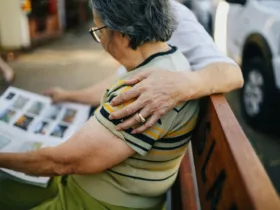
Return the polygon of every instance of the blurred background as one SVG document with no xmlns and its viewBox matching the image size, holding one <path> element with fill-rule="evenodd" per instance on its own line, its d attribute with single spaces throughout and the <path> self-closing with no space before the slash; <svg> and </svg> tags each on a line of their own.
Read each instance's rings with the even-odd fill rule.
<svg viewBox="0 0 280 210">
<path fill-rule="evenodd" d="M 245 84 L 242 90 L 228 94 L 227 98 L 242 127 L 263 164 L 276 188 L 280 194 L 280 66 L 280 0 L 179 0 L 192 10 L 199 21 L 213 38 L 220 50 L 236 61 L 242 68 L 245 80 Z M 93 42 L 87 31 L 92 26 L 91 13 L 86 0 L 0 0 L 0 56 L 14 69 L 16 77 L 12 85 L 28 90 L 39 93 L 52 86 L 59 86 L 69 89 L 77 89 L 86 87 L 99 81 L 115 71 L 119 64 L 112 59 L 101 47 Z M 6 87 L 3 76 L 0 76 L 0 92 L 4 91 Z"/>
</svg>

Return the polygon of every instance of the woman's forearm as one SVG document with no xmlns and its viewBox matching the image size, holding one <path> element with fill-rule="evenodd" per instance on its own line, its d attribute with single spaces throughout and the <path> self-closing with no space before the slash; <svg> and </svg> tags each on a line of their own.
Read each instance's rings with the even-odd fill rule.
<svg viewBox="0 0 280 210">
<path fill-rule="evenodd" d="M 64 167 L 62 163 L 56 162 L 55 162 L 54 158 L 52 158 L 49 148 L 40 149 L 40 150 L 24 153 L 0 153 L 0 168 L 4 168 L 13 170 L 21 172 L 29 175 L 38 176 L 50 176 L 63 175 Z"/>
<path fill-rule="evenodd" d="M 185 80 L 183 77 L 181 89 L 182 87 L 181 100 L 184 101 L 190 100 L 192 99 L 196 99 L 213 94 L 220 93 L 226 93 L 242 87 L 244 83 L 242 73 L 240 68 L 236 65 L 225 63 L 217 63 L 206 66 L 204 69 L 197 71 L 193 72 L 185 73 Z M 189 91 L 184 91 L 188 89 Z M 192 93 L 190 95 L 190 90 Z"/>
<path fill-rule="evenodd" d="M 113 82 L 116 78 L 116 74 L 113 75 L 94 85 L 88 88 L 87 88 L 80 90 L 74 91 L 70 91 L 65 94 L 67 94 L 66 97 L 67 101 L 70 101 L 85 104 L 93 106 L 99 106 L 101 97 L 104 92 Z"/>
<path fill-rule="evenodd" d="M 87 174 L 94 174 L 99 173 L 120 163 L 136 153 L 136 152 L 122 140 L 111 132 L 97 121 L 95 118 L 92 118 L 86 122 L 84 126 L 65 142 L 55 147 L 49 147 L 25 153 L 0 153 L 0 168 L 4 168 L 25 173 L 26 174 L 37 176 L 54 176 L 76 174 L 82 175 Z"/>
</svg>

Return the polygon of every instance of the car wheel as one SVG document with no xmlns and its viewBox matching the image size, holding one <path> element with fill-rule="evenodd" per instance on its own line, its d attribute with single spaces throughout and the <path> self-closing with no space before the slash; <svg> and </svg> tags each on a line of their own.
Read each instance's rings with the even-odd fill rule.
<svg viewBox="0 0 280 210">
<path fill-rule="evenodd" d="M 274 107 L 276 107 L 276 88 L 274 80 L 273 73 L 270 63 L 259 57 L 255 57 L 248 60 L 244 62 L 243 69 L 244 78 L 245 82 L 244 86 L 241 92 L 241 103 L 242 109 L 244 116 L 248 123 L 252 125 L 265 127 L 269 127 L 274 124 L 276 119 L 275 117 L 276 111 Z"/>
</svg>

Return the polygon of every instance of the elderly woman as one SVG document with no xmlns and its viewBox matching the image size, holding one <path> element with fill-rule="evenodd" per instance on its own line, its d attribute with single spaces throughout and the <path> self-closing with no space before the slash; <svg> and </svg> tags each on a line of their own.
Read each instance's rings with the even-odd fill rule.
<svg viewBox="0 0 280 210">
<path fill-rule="evenodd" d="M 119 119 L 126 118 L 117 128 L 125 130 L 133 127 L 136 133 L 141 133 L 152 126 L 162 116 L 174 108 L 178 104 L 188 100 L 194 100 L 215 93 L 226 93 L 243 86 L 243 79 L 241 69 L 230 59 L 221 53 L 209 35 L 198 22 L 196 18 L 188 8 L 175 0 L 169 0 L 178 24 L 172 36 L 168 42 L 170 45 L 177 46 L 183 53 L 190 63 L 192 72 L 187 67 L 183 68 L 180 72 L 164 71 L 142 71 L 135 75 L 125 83 L 128 85 L 134 85 L 131 89 L 122 93 L 112 100 L 111 105 L 116 106 L 122 104 L 132 99 L 138 98 L 134 102 L 111 114 L 112 119 Z M 70 101 L 87 104 L 96 107 L 100 105 L 100 100 L 101 96 L 106 89 L 116 78 L 116 72 L 102 81 L 87 88 L 79 90 L 71 91 L 60 88 L 51 88 L 44 93 L 51 97 L 54 103 L 59 102 Z M 127 118 L 131 114 L 138 112 L 145 118 L 149 118 L 145 124 L 139 125 L 135 118 Z M 125 68 L 121 67 L 118 71 L 118 75 L 126 72 Z M 94 71 L 101 71 L 98 68 Z"/>
<path fill-rule="evenodd" d="M 119 0 L 91 0 L 95 26 L 90 31 L 94 39 L 102 44 L 104 48 L 108 52 L 126 68 L 128 72 L 124 75 L 107 90 L 102 99 L 101 105 L 90 120 L 74 135 L 65 143 L 56 147 L 42 149 L 28 153 L 14 154 L 0 154 L 0 167 L 19 171 L 36 176 L 56 176 L 49 185 L 50 195 L 42 192 L 42 198 L 34 199 L 41 193 L 36 189 L 18 188 L 13 191 L 21 191 L 26 200 L 21 200 L 22 209 L 92 209 L 96 210 L 115 209 L 161 209 L 165 194 L 175 181 L 181 161 L 191 137 L 192 131 L 196 123 L 199 108 L 197 101 L 190 101 L 179 104 L 172 110 L 158 120 L 155 124 L 142 134 L 136 134 L 130 129 L 119 131 L 115 126 L 123 120 L 111 120 L 109 116 L 113 112 L 130 104 L 132 100 L 114 108 L 110 103 L 116 96 L 129 90 L 131 87 L 124 84 L 124 80 L 140 72 L 146 72 L 149 68 L 158 69 L 165 69 L 176 72 L 182 69 L 190 68 L 188 61 L 176 47 L 169 46 L 166 41 L 170 39 L 175 25 L 171 11 L 169 0 L 128 0 L 124 2 Z M 8 189 L 1 198 L 1 204 L 8 203 L 10 209 L 16 209 L 18 201 L 8 202 L 11 198 Z M 139 112 L 132 116 L 140 125 L 147 121 Z M 9 208 L 0 206 L 3 210 Z"/>
</svg>

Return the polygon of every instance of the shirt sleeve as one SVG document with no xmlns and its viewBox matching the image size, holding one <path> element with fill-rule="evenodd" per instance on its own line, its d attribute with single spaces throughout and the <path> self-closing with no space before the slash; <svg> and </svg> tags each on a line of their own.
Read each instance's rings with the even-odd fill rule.
<svg viewBox="0 0 280 210">
<path fill-rule="evenodd" d="M 171 0 L 171 5 L 173 9 L 177 23 L 177 27 L 168 43 L 175 46 L 177 46 L 179 50 L 181 50 L 190 63 L 192 70 L 198 70 L 210 64 L 218 62 L 225 62 L 235 64 L 235 62 L 231 59 L 222 53 L 217 47 L 213 40 L 203 27 L 197 20 L 193 13 L 186 7 L 180 3 L 175 1 L 176 0 Z"/>
<path fill-rule="evenodd" d="M 134 150 L 141 155 L 145 156 L 152 148 L 155 142 L 167 133 L 164 128 L 164 125 L 166 129 L 166 125 L 160 121 L 151 128 L 145 132 L 141 134 L 131 134 L 132 129 L 124 131 L 117 131 L 115 127 L 125 119 L 119 120 L 109 120 L 109 116 L 111 113 L 123 108 L 134 101 L 130 101 L 117 107 L 112 107 L 110 104 L 111 99 L 116 96 L 120 93 L 128 89 L 128 87 L 123 87 L 116 92 L 112 93 L 108 96 L 108 101 L 101 106 L 95 113 L 95 118 L 105 127 L 114 134 L 123 140 Z"/>
</svg>

